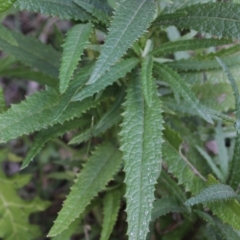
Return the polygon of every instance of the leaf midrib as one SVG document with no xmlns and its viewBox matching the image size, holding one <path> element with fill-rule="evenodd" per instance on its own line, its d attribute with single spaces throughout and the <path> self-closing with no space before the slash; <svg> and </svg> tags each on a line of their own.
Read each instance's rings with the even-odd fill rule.
<svg viewBox="0 0 240 240">
<path fill-rule="evenodd" d="M 140 5 L 135 13 L 131 19 L 128 24 L 125 28 L 123 32 L 122 30 L 122 33 L 116 42 L 113 46 L 111 51 L 108 55 L 108 56 L 104 62 L 100 65 L 100 67 L 101 69 L 104 64 L 105 66 L 105 64 L 111 56 L 116 47 L 121 40 L 122 42 L 122 37 L 125 33 L 128 28 L 128 27 L 132 22 L 137 14 L 138 14 L 139 10 L 142 6 L 147 0 L 144 0 Z"/>
<path fill-rule="evenodd" d="M 142 137 L 141 152 L 142 154 L 141 158 L 140 179 L 140 189 L 139 193 L 140 203 L 141 209 L 143 205 L 142 202 L 143 202 L 142 193 L 141 195 L 142 191 L 143 182 L 142 175 L 142 170 L 144 170 L 143 166 L 144 164 L 143 165 L 144 158 L 143 160 L 144 154 L 144 138 L 145 140 L 144 136 L 145 120 L 145 106 L 144 97 L 141 91 L 142 106 L 143 112 L 142 130 Z M 138 239 L 140 234 L 141 228 L 141 223 L 140 221 L 142 217 L 142 211 L 138 211 L 139 215 L 138 220 L 138 227 L 137 232 L 138 234 L 137 239 Z"/>
<path fill-rule="evenodd" d="M 111 159 L 114 155 L 116 151 L 115 149 L 112 149 L 112 153 L 111 154 L 106 161 L 102 167 L 96 172 L 95 173 L 94 177 L 92 178 L 90 183 L 86 186 L 85 184 L 84 188 L 86 189 L 94 182 L 97 177 L 98 179 L 99 173 L 101 173 L 103 171 L 105 166 L 109 163 L 109 159 Z M 69 213 L 68 211 L 68 216 L 71 215 L 73 215 L 75 211 L 74 206 L 71 211 L 70 209 Z M 61 229 L 62 227 L 60 224 L 59 227 L 54 230 L 54 232 L 59 231 L 60 227 Z M 79 199 L 83 196 L 78 195 L 78 199 L 77 201 L 79 201 Z M 89 200 L 91 201 L 93 198 L 93 197 Z M 53 236 L 55 236 L 55 234 L 50 235 Z M 61 230 L 67 229 L 65 228 Z M 76 183 L 77 185 L 77 182 Z"/>
<path fill-rule="evenodd" d="M 16 118 L 15 121 L 11 122 L 13 123 L 9 125 L 9 124 L 4 128 L 6 131 L 6 128 L 10 128 L 11 127 L 17 123 L 21 122 L 26 119 L 29 119 L 29 117 L 33 117 L 33 116 L 43 112 L 47 110 L 49 110 L 57 105 L 58 105 L 59 101 L 58 102 L 52 105 L 45 108 L 42 108 L 41 111 L 37 111 L 33 113 L 35 114 L 30 114 L 25 117 L 21 118 Z M 6 114 L 4 113 L 3 112 L 4 117 L 5 117 L 7 113 L 8 112 L 7 110 Z M 9 112 L 10 110 L 13 111 L 16 109 L 11 109 L 10 107 Z M 1 138 L 1 132 L 0 135 L 0 142 L 2 141 Z M 32 113 L 32 112 L 33 111 L 29 112 Z M 6 122 L 7 121 L 3 122 L 6 123 Z M 1 128 L 1 123 L 0 126 Z M 1 113 L 0 115 L 1 117 Z"/>
</svg>

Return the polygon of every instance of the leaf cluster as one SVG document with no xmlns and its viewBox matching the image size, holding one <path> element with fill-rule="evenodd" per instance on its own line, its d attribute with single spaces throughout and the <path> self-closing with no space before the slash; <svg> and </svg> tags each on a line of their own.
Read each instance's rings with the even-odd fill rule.
<svg viewBox="0 0 240 240">
<path fill-rule="evenodd" d="M 9 29 L 0 24 L 0 48 L 6 55 L 0 59 L 0 76 L 21 80 L 28 79 L 38 82 L 44 89 L 7 108 L 4 99 L 4 91 L 0 88 L 0 143 L 7 145 L 12 139 L 31 137 L 33 141 L 20 166 L 25 171 L 39 160 L 39 153 L 52 141 L 67 135 L 71 137 L 59 141 L 68 150 L 81 152 L 78 162 L 79 173 L 66 175 L 71 163 L 65 163 L 64 173 L 58 174 L 70 183 L 70 190 L 47 236 L 53 239 L 70 239 L 87 216 L 94 215 L 101 228 L 92 232 L 88 239 L 127 239 L 134 240 L 157 239 L 210 239 L 240 239 L 240 219 L 239 187 L 240 179 L 240 114 L 239 73 L 240 51 L 238 43 L 240 36 L 240 2 L 194 1 L 175 1 L 171 4 L 158 0 L 124 0 L 118 1 L 96 0 L 28 0 L 0 1 L 0 13 L 11 7 L 20 10 L 25 10 L 72 21 L 71 27 L 64 38 L 63 45 L 58 47 L 42 43 L 37 39 Z M 12 185 L 13 181 L 0 172 L 0 236 L 4 239 L 32 239 L 41 234 L 38 228 L 29 224 L 28 217 L 33 211 L 45 209 L 49 204 L 37 198 L 30 203 L 20 199 Z M 24 174 L 16 177 L 20 188 L 30 180 Z M 104 44 L 98 39 L 104 35 Z M 25 228 L 34 233 L 29 235 Z M 127 227 L 123 224 L 126 218 Z"/>
</svg>

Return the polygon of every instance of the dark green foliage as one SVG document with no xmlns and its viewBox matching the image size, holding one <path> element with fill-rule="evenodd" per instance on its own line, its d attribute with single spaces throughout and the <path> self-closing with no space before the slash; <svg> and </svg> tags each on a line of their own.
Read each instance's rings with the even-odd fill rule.
<svg viewBox="0 0 240 240">
<path fill-rule="evenodd" d="M 147 239 L 180 240 L 230 240 L 240 239 L 240 210 L 239 195 L 240 173 L 240 69 L 240 48 L 238 43 L 240 36 L 240 1 L 215 1 L 113 0 L 30 0 L 0 1 L 0 13 L 13 6 L 9 11 L 27 10 L 32 18 L 40 16 L 36 13 L 48 15 L 37 29 L 30 33 L 16 24 L 8 24 L 12 17 L 17 22 L 17 15 L 12 15 L 7 20 L 3 20 L 8 11 L 3 13 L 0 28 L 0 50 L 4 52 L 0 57 L 0 162 L 5 170 L 0 169 L 0 237 L 4 240 L 31 240 L 44 235 L 56 240 L 78 239 L 101 240 L 116 239 L 143 240 Z M 37 82 L 37 92 L 11 104 L 10 86 L 14 83 L 23 94 L 28 93 L 28 84 L 22 80 L 31 80 Z M 20 168 L 21 161 L 21 172 L 12 178 L 7 168 L 13 164 Z M 32 195 L 25 192 L 33 187 Z M 46 38 L 46 43 L 41 42 L 42 36 Z M 51 31 L 51 21 L 56 21 Z M 47 211 L 41 215 L 34 212 Z M 29 182 L 28 187 L 21 188 Z M 40 197 L 50 201 L 40 200 Z"/>
</svg>

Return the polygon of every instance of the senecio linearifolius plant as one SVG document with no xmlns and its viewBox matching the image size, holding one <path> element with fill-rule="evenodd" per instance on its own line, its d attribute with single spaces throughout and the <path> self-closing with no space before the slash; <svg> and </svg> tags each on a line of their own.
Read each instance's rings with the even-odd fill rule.
<svg viewBox="0 0 240 240">
<path fill-rule="evenodd" d="M 2 24 L 0 28 L 0 49 L 6 54 L 0 60 L 0 76 L 36 81 L 46 88 L 5 109 L 2 89 L 0 93 L 0 142 L 4 143 L 34 132 L 34 140 L 22 163 L 22 169 L 26 168 L 44 147 L 46 143 L 59 137 L 72 130 L 78 131 L 68 144 L 80 148 L 87 148 L 91 150 L 91 154 L 74 181 L 63 205 L 47 236 L 53 239 L 69 239 L 81 225 L 81 220 L 95 207 L 103 208 L 103 217 L 100 230 L 96 235 L 91 235 L 87 239 L 127 239 L 134 240 L 157 239 L 171 240 L 200 239 L 240 239 L 240 208 L 238 190 L 240 179 L 240 97 L 238 88 L 240 84 L 240 48 L 238 42 L 240 35 L 240 1 L 197 1 L 129 0 L 0 0 L 0 11 L 6 15 L 9 8 L 29 11 L 72 21 L 72 26 L 66 34 L 61 52 L 49 44 L 44 44 L 37 39 L 8 29 Z M 19 182 L 18 188 L 23 186 L 30 180 L 29 175 L 21 174 L 14 179 L 8 178 L 2 170 L 0 174 L 0 237 L 6 240 L 23 240 L 34 239 L 41 234 L 39 227 L 29 223 L 28 217 L 32 212 L 45 210 L 50 203 L 38 198 L 29 203 L 21 199 L 12 187 L 12 180 Z M 211 140 L 217 144 L 217 150 L 207 150 L 205 146 Z M 103 46 L 98 40 L 98 33 L 106 35 Z M 115 225 L 117 221 L 124 226 L 120 235 Z M 97 143 L 91 142 L 93 138 L 98 139 Z M 231 144 L 226 145 L 226 137 Z M 127 230 L 123 223 L 127 221 Z"/>
</svg>

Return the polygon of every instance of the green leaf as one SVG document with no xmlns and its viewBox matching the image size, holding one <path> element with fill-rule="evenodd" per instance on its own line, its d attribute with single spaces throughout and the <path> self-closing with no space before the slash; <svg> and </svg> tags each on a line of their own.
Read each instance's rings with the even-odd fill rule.
<svg viewBox="0 0 240 240">
<path fill-rule="evenodd" d="M 6 56 L 8 57 L 1 58 L 0 61 L 0 72 L 1 72 L 7 69 L 17 62 L 17 61 L 14 57 L 10 56 Z"/>
<path fill-rule="evenodd" d="M 23 67 L 20 67 L 16 68 L 11 68 L 1 71 L 0 70 L 0 75 L 5 77 L 17 79 L 27 80 L 31 80 L 37 82 L 42 85 L 46 85 L 55 88 L 58 86 L 58 80 L 55 78 L 49 76 L 41 72 L 32 70 Z"/>
<path fill-rule="evenodd" d="M 58 104 L 59 106 L 60 98 L 56 91 L 50 89 L 45 91 L 38 92 L 30 97 L 18 104 L 14 105 L 7 111 L 0 114 L 0 142 L 4 142 L 38 130 L 46 128 L 51 125 L 53 125 L 53 120 L 56 114 L 56 111 Z M 97 105 L 99 101 L 94 101 L 91 99 L 87 99 L 79 103 L 72 103 L 66 108 L 64 112 L 58 119 L 57 123 L 62 123 L 75 117 L 77 117 L 90 108 Z"/>
<path fill-rule="evenodd" d="M 82 142 L 86 142 L 93 137 L 96 137 L 105 132 L 105 131 L 121 121 L 122 117 L 121 117 L 119 109 L 115 109 L 117 110 L 110 113 L 104 120 L 101 125 L 100 127 L 99 124 L 99 123 L 90 128 L 86 130 L 80 134 L 74 137 L 68 144 L 73 144 L 71 145 L 77 144 L 81 144 Z M 103 119 L 99 120 L 102 121 Z M 108 111 L 107 114 L 109 113 Z"/>
<path fill-rule="evenodd" d="M 88 85 L 81 89 L 72 99 L 72 101 L 81 101 L 87 97 L 91 96 L 94 94 L 99 92 L 104 89 L 108 86 L 112 84 L 117 80 L 120 78 L 122 78 L 129 72 L 138 64 L 139 60 L 136 58 L 129 58 L 118 63 L 114 66 L 110 68 L 110 70 L 101 77 L 99 79 L 95 84 Z"/>
<path fill-rule="evenodd" d="M 11 32 L 8 30 L 2 25 L 0 25 L 0 39 L 4 40 L 5 41 L 14 46 L 18 46 L 18 42 L 16 40 L 13 36 Z M 1 9 L 1 5 L 0 6 Z M 1 4 L 1 1 L 0 3 Z"/>
<path fill-rule="evenodd" d="M 6 10 L 11 7 L 16 0 L 0 0 L 0 12 L 2 12 Z"/>
<path fill-rule="evenodd" d="M 75 3 L 81 7 L 90 14 L 94 17 L 99 21 L 107 26 L 109 25 L 110 17 L 112 10 L 108 4 L 108 1 L 106 0 L 74 0 Z"/>
<path fill-rule="evenodd" d="M 202 218 L 213 226 L 218 233 L 226 240 L 238 240 L 239 238 L 239 236 L 235 230 L 230 226 L 221 222 L 218 218 L 215 218 L 204 212 L 196 210 L 195 212 Z"/>
<path fill-rule="evenodd" d="M 232 92 L 232 90 L 230 84 L 226 83 L 218 83 L 214 84 L 209 82 L 205 82 L 201 84 L 196 84 L 192 87 L 192 91 L 194 92 L 196 96 L 200 96 L 200 100 L 202 104 L 208 108 L 213 109 L 220 112 L 220 111 L 224 111 L 225 112 L 233 109 L 234 107 L 234 98 Z"/>
<path fill-rule="evenodd" d="M 71 237 L 79 228 L 80 222 L 82 219 L 81 217 L 77 219 L 70 224 L 69 228 L 65 230 L 60 234 L 50 239 L 53 240 L 63 240 L 67 239 L 65 240 L 71 239 Z"/>
<path fill-rule="evenodd" d="M 150 54 L 156 56 L 164 55 L 176 52 L 178 51 L 193 50 L 211 47 L 212 46 L 217 46 L 226 44 L 231 42 L 230 40 L 226 39 L 191 39 L 189 40 L 183 40 L 170 42 L 163 44 L 158 48 L 151 52 Z"/>
<path fill-rule="evenodd" d="M 117 220 L 117 217 L 120 206 L 121 195 L 119 190 L 113 190 L 115 191 L 108 192 L 105 197 L 103 201 L 103 211 L 104 215 L 101 236 L 100 240 L 108 240 L 112 232 L 114 226 Z"/>
<path fill-rule="evenodd" d="M 40 131 L 35 138 L 34 141 L 33 145 L 31 147 L 30 151 L 28 152 L 26 157 L 25 157 L 23 162 L 21 168 L 22 169 L 26 168 L 33 159 L 40 151 L 43 147 L 44 147 L 45 143 L 58 137 L 61 136 L 68 131 L 76 129 L 79 127 L 83 126 L 86 122 L 82 120 L 78 119 L 74 119 L 61 125 L 62 124 L 57 124 L 45 130 Z"/>
<path fill-rule="evenodd" d="M 240 205 L 238 201 L 234 200 L 229 200 L 225 202 L 212 203 L 208 203 L 207 206 L 210 208 L 214 215 L 217 215 L 224 223 L 228 223 L 230 225 L 235 229 L 239 231 L 240 231 Z"/>
<path fill-rule="evenodd" d="M 4 96 L 3 90 L 0 86 L 0 113 L 4 112 L 6 109 L 5 99 Z"/>
<path fill-rule="evenodd" d="M 179 150 L 179 148 L 183 142 L 183 140 L 180 136 L 180 135 L 167 125 L 165 125 L 165 128 L 163 132 L 164 136 L 164 139 L 168 140 L 166 141 L 168 142 L 177 150 Z"/>
<path fill-rule="evenodd" d="M 113 65 L 124 55 L 127 50 L 146 30 L 150 24 L 153 20 L 156 9 L 155 0 L 122 0 L 116 10 L 114 18 L 104 45 L 99 58 L 92 73 L 88 82 L 89 85 L 95 82 Z"/>
<path fill-rule="evenodd" d="M 151 220 L 153 221 L 158 218 L 171 212 L 183 212 L 184 210 L 185 209 L 181 206 L 180 205 L 176 199 L 171 197 L 164 197 L 160 199 L 158 199 L 153 203 L 152 218 Z"/>
<path fill-rule="evenodd" d="M 240 205 L 238 201 L 234 199 L 232 199 L 225 201 L 221 201 L 216 204 L 217 203 L 207 203 L 207 207 L 211 210 L 213 214 L 218 216 L 224 223 L 228 223 L 230 225 L 235 229 L 240 230 Z M 208 181 L 208 185 L 213 184 L 218 184 L 218 181 L 215 179 L 210 175 Z"/>
<path fill-rule="evenodd" d="M 55 115 L 54 116 L 53 121 L 57 121 L 57 120 L 69 105 L 70 104 L 73 97 L 76 93 L 84 87 L 87 80 L 92 70 L 92 66 L 91 64 L 84 67 L 78 72 L 74 78 L 74 79 L 70 84 L 68 88 L 65 93 L 61 95 L 59 103 L 55 111 Z"/>
<path fill-rule="evenodd" d="M 59 74 L 60 81 L 59 85 L 60 93 L 63 94 L 66 90 L 68 86 L 70 80 L 76 68 L 82 54 L 88 42 L 88 40 L 92 30 L 92 25 L 93 24 L 90 23 L 86 24 L 79 24 L 70 29 L 68 33 L 64 44 L 63 45 L 63 52 L 61 65 L 60 70 L 60 76 Z"/>
<path fill-rule="evenodd" d="M 228 183 L 232 188 L 236 189 L 239 185 L 240 181 L 240 158 L 239 160 L 240 152 L 240 134 L 238 134 L 236 140 L 234 148 L 234 152 L 232 161 L 230 163 L 230 168 L 228 180 Z"/>
<path fill-rule="evenodd" d="M 14 3 L 14 7 L 21 9 L 19 10 L 24 10 L 36 12 L 47 15 L 60 17 L 62 19 L 71 19 L 85 21 L 89 21 L 92 19 L 90 15 L 76 5 L 73 0 L 17 0 L 15 4 Z"/>
<path fill-rule="evenodd" d="M 218 122 L 218 124 L 216 128 L 216 133 L 215 135 L 216 141 L 218 148 L 218 155 L 219 165 L 224 178 L 224 182 L 226 182 L 229 170 L 228 158 L 228 154 L 227 149 L 225 145 L 225 139 L 223 129 L 222 130 L 221 122 Z"/>
<path fill-rule="evenodd" d="M 143 59 L 141 71 L 141 80 L 143 92 L 145 100 L 149 107 L 151 107 L 152 103 L 152 95 L 154 94 L 153 91 L 153 79 L 152 75 L 153 65 L 153 61 L 151 57 L 147 57 Z"/>
<path fill-rule="evenodd" d="M 60 53 L 55 50 L 50 46 L 42 43 L 38 40 L 34 39 L 35 38 L 25 36 L 19 33 L 9 31 L 9 30 L 5 29 L 5 33 L 11 34 L 16 41 L 17 45 L 11 41 L 5 39 L 0 37 L 0 49 L 9 54 L 13 56 L 20 61 L 34 68 L 36 68 L 50 76 L 54 78 L 58 78 L 58 71 L 60 64 L 59 60 L 60 58 Z"/>
<path fill-rule="evenodd" d="M 240 134 L 240 96 L 238 87 L 235 80 L 229 70 L 225 63 L 220 59 L 221 58 L 216 57 L 217 60 L 219 64 L 220 64 L 224 71 L 227 76 L 228 79 L 231 84 L 234 94 L 235 99 L 236 117 L 237 118 L 236 125 L 236 129 Z"/>
<path fill-rule="evenodd" d="M 48 235 L 50 237 L 54 236 L 59 234 L 66 229 L 67 229 L 71 222 L 75 220 L 85 209 L 90 202 L 106 185 L 113 177 L 118 170 L 120 166 L 121 162 L 121 152 L 116 149 L 110 144 L 104 144 L 99 146 L 87 162 L 77 178 L 72 188 L 70 193 L 67 197 L 61 210 L 55 222 Z"/>
<path fill-rule="evenodd" d="M 128 230 L 128 235 L 131 240 L 145 240 L 148 232 L 148 225 L 151 219 L 152 204 L 154 200 L 154 186 L 159 175 L 161 167 L 161 156 L 162 134 L 162 126 L 163 122 L 161 114 L 161 104 L 159 98 L 158 100 L 156 88 L 153 96 L 152 107 L 148 107 L 144 100 L 140 77 L 137 73 L 131 77 L 131 80 L 128 87 L 126 103 L 124 103 L 125 111 L 123 115 L 124 119 L 122 124 L 121 141 L 121 150 L 123 151 L 124 165 L 124 170 L 126 174 L 125 181 L 127 190 L 126 191 L 127 206 L 126 210 L 127 214 Z"/>
<path fill-rule="evenodd" d="M 196 147 L 199 152 L 204 158 L 207 162 L 209 166 L 216 176 L 222 181 L 224 181 L 224 178 L 222 173 L 218 168 L 215 163 L 212 159 L 208 154 L 208 153 L 198 146 L 196 146 Z"/>
<path fill-rule="evenodd" d="M 45 127 L 48 125 L 47 120 L 48 119 L 46 115 L 51 115 L 51 111 L 54 106 L 58 104 L 59 98 L 58 94 L 53 90 L 48 90 L 46 91 L 42 91 L 35 94 L 29 97 L 25 100 L 18 104 L 12 105 L 10 109 L 4 113 L 0 114 L 0 142 L 5 142 L 9 140 Z"/>
<path fill-rule="evenodd" d="M 17 190 L 25 185 L 29 182 L 31 175 L 18 175 L 13 178 L 8 178 L 0 171 L 0 182 L 1 186 L 0 191 L 0 213 L 1 217 L 0 222 L 0 237 L 5 240 L 31 240 L 42 235 L 39 227 L 35 225 L 29 224 L 29 217 L 33 212 L 42 211 L 46 209 L 49 205 L 49 202 L 43 201 L 38 198 L 36 198 L 31 201 L 26 201 L 19 197 L 17 193 Z"/>
<path fill-rule="evenodd" d="M 167 2 L 163 4 L 167 6 L 164 8 L 164 12 L 173 12 L 177 10 L 186 6 L 194 5 L 195 4 L 200 3 L 202 4 L 208 2 L 215 2 L 215 0 L 174 0 L 176 1 Z"/>
<path fill-rule="evenodd" d="M 214 120 L 220 120 L 228 122 L 233 123 L 235 122 L 234 118 L 231 117 L 225 114 L 222 114 L 219 109 L 222 109 L 220 104 L 216 101 L 219 99 L 214 99 L 215 96 L 210 96 L 210 99 L 205 99 L 203 96 L 202 102 L 206 105 L 212 105 L 209 100 L 213 98 L 217 103 L 218 104 L 213 104 L 219 111 L 213 109 L 208 107 L 206 107 L 206 109 L 210 115 Z M 168 97 L 163 100 L 164 106 L 172 110 L 169 111 L 176 111 L 176 113 L 186 114 L 192 116 L 190 115 L 195 115 L 195 113 L 191 111 L 191 108 L 188 102 L 181 100 L 181 105 L 177 105 L 179 104 L 171 98 Z M 213 85 L 210 85 L 212 88 L 210 92 L 214 92 Z M 201 91 L 197 91 L 203 93 L 203 95 L 208 95 Z M 227 103 L 227 109 L 231 109 L 228 106 L 228 100 Z M 224 110 L 222 110 L 223 112 L 225 109 L 225 105 L 224 103 L 223 108 Z M 218 86 L 218 84 L 215 85 Z M 221 93 L 220 96 L 221 98 Z"/>
<path fill-rule="evenodd" d="M 166 63 L 166 65 L 174 69 L 182 72 L 189 71 L 193 71 L 210 70 L 219 69 L 220 67 L 216 60 L 210 59 L 196 59 L 192 58 L 194 59 L 183 59 Z M 236 64 L 238 64 L 240 57 L 235 55 L 236 56 L 230 56 L 226 57 L 226 60 L 228 60 L 228 66 L 233 66 Z"/>
<path fill-rule="evenodd" d="M 86 82 L 92 70 L 91 65 L 84 68 L 80 70 L 78 74 L 70 85 L 66 92 L 61 96 L 61 100 L 56 110 L 56 113 L 54 117 L 54 122 L 58 119 L 66 108 L 67 108 L 71 101 L 81 101 L 103 90 L 108 86 L 112 84 L 118 79 L 123 77 L 129 72 L 137 65 L 138 61 L 136 58 L 129 58 L 131 59 L 124 60 L 119 63 L 111 68 L 111 71 L 107 72 L 104 76 L 99 79 L 99 81 L 92 85 L 85 85 Z"/>
<path fill-rule="evenodd" d="M 191 90 L 182 78 L 177 73 L 167 66 L 158 64 L 159 65 L 155 65 L 155 68 L 163 79 L 170 84 L 171 87 L 174 91 L 175 92 L 179 94 L 183 97 L 185 101 L 189 103 L 192 109 L 193 110 L 209 123 L 213 123 L 213 122 L 208 112 L 207 112 L 205 107 L 199 103 L 199 101 L 192 92 Z"/>
<path fill-rule="evenodd" d="M 160 24 L 167 26 L 174 25 L 181 28 L 193 29 L 197 31 L 205 33 L 206 32 L 219 37 L 238 38 L 240 37 L 240 4 L 235 4 L 228 2 L 224 2 L 220 3 L 214 3 L 198 4 L 183 8 L 175 12 L 174 14 L 179 14 L 183 12 L 186 14 L 182 16 L 177 16 L 171 19 L 167 19 L 168 15 L 164 15 L 166 20 L 161 20 L 162 16 L 160 15 L 159 21 L 155 21 Z"/>
<path fill-rule="evenodd" d="M 225 201 L 230 199 L 234 199 L 238 198 L 238 195 L 234 192 L 232 188 L 227 185 L 222 184 L 218 183 L 220 184 L 214 184 L 204 189 L 197 195 L 193 197 L 192 197 L 185 202 L 185 205 L 190 206 L 188 205 L 192 206 L 201 203 L 205 203 L 219 201 Z"/>
<path fill-rule="evenodd" d="M 172 130 L 168 134 L 168 136 L 171 136 L 166 138 L 167 135 L 164 134 L 166 141 L 163 145 L 163 158 L 168 167 L 168 171 L 174 175 L 178 180 L 179 184 L 183 184 L 186 190 L 187 191 L 191 191 L 192 194 L 197 194 L 206 187 L 205 183 L 199 176 L 196 169 L 192 169 L 190 165 L 186 163 L 179 154 L 179 150 L 175 142 L 175 138 L 179 138 L 177 134 Z M 217 215 L 224 222 L 228 223 L 236 229 L 240 230 L 240 204 L 235 200 L 229 200 L 225 202 L 211 203 L 207 203 L 207 207 L 211 209 L 215 215 Z"/>
<path fill-rule="evenodd" d="M 100 133 L 104 132 L 108 129 L 112 127 L 114 124 L 118 123 L 121 119 L 121 114 L 120 110 L 121 106 L 124 96 L 123 92 L 121 92 L 112 106 L 101 118 L 98 123 L 89 129 L 79 135 L 75 136 L 69 143 L 70 144 L 79 144 L 85 141 L 88 141 L 90 138 L 98 136 Z"/>
<path fill-rule="evenodd" d="M 173 174 L 178 180 L 179 184 L 183 184 L 186 190 L 187 191 L 191 191 L 191 193 L 196 194 L 200 192 L 200 191 L 205 185 L 204 181 L 196 174 L 196 170 L 191 168 L 182 158 L 179 153 L 179 145 L 180 139 L 177 133 L 170 129 L 167 135 L 165 134 L 165 130 L 164 135 L 166 141 L 163 145 L 163 158 L 168 167 L 168 172 Z M 179 139 L 178 142 L 176 145 L 176 139 Z"/>
<path fill-rule="evenodd" d="M 164 186 L 164 188 L 166 188 L 169 193 L 170 196 L 173 196 L 178 199 L 181 204 L 183 204 L 187 199 L 183 190 L 177 183 L 166 171 L 162 171 L 160 176 L 159 183 L 160 186 Z"/>
<path fill-rule="evenodd" d="M 228 79 L 231 84 L 234 94 L 235 99 L 236 117 L 237 118 L 235 127 L 236 127 L 237 132 L 237 136 L 234 148 L 234 153 L 233 158 L 231 163 L 231 167 L 229 173 L 228 182 L 231 187 L 236 188 L 237 188 L 240 182 L 240 177 L 239 173 L 240 169 L 239 170 L 240 163 L 239 159 L 240 149 L 240 103 L 240 96 L 238 87 L 235 80 L 232 75 L 225 63 L 219 58 L 217 58 L 217 60 L 223 69 Z"/>
</svg>

